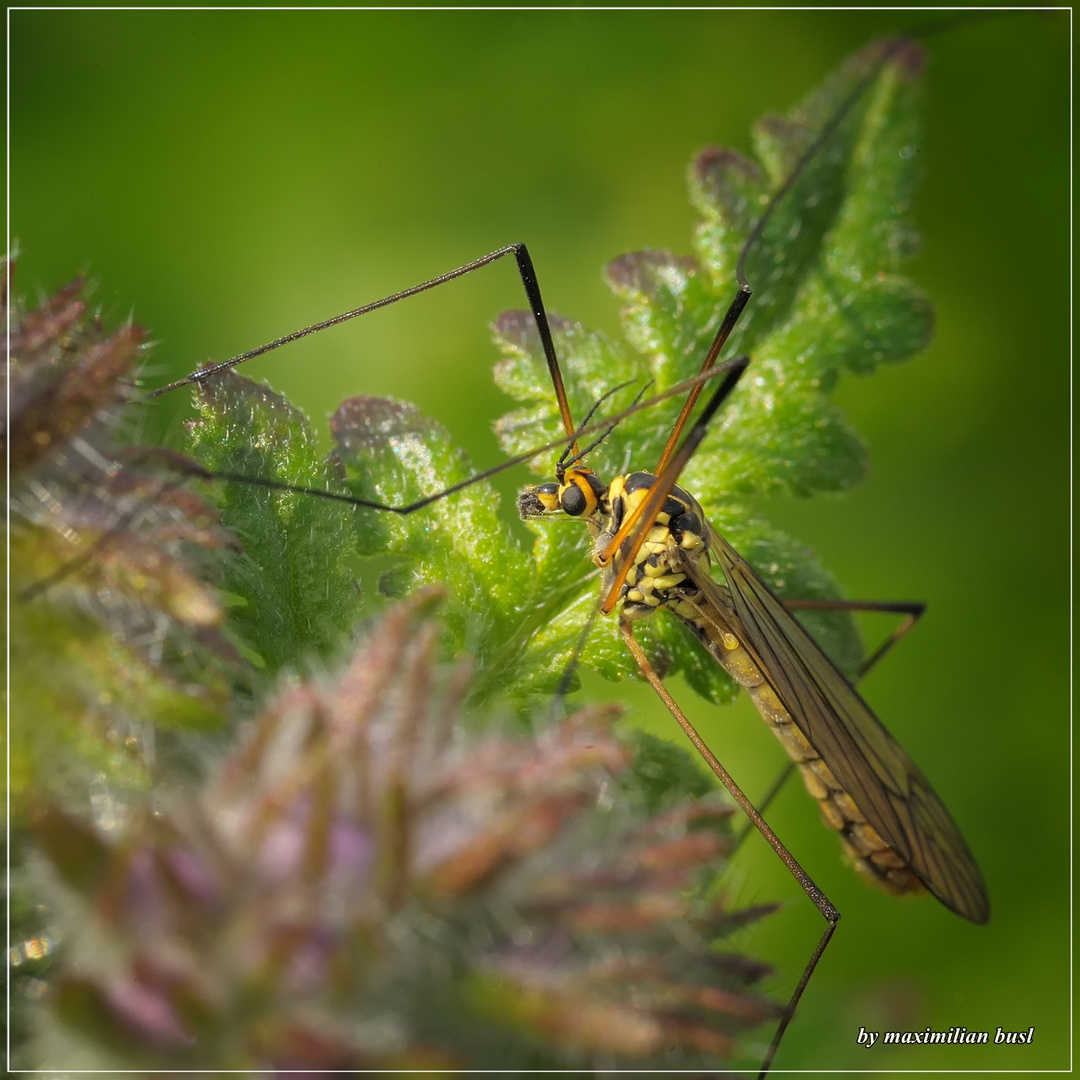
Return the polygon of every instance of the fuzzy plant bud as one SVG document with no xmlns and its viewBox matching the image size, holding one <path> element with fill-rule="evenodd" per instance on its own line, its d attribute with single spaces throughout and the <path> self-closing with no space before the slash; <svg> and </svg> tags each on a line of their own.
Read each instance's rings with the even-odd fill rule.
<svg viewBox="0 0 1080 1080">
<path fill-rule="evenodd" d="M 538 734 L 462 735 L 460 715 L 469 684 L 467 667 L 437 664 L 436 597 L 428 593 L 383 615 L 338 676 L 287 684 L 245 730 L 202 788 L 179 792 L 111 838 L 55 807 L 40 808 L 33 824 L 59 911 L 68 912 L 68 955 L 49 997 L 46 1024 L 59 1024 L 65 1038 L 41 1043 L 41 1067 L 286 1070 L 321 1069 L 580 1067 L 598 1059 L 628 1066 L 717 1065 L 729 1058 L 739 1034 L 777 1014 L 751 987 L 766 969 L 717 947 L 726 934 L 763 912 L 731 910 L 714 884 L 731 842 L 727 809 L 712 802 L 675 802 L 652 815 L 631 770 L 631 750 L 611 734 L 611 710 L 590 709 L 544 726 Z"/>
</svg>

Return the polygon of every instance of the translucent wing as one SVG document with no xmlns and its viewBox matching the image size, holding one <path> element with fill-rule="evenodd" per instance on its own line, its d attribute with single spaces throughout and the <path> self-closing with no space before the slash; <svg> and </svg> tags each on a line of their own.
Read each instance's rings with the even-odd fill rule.
<svg viewBox="0 0 1080 1080">
<path fill-rule="evenodd" d="M 925 777 L 850 684 L 743 558 L 714 530 L 712 550 L 729 585 L 731 599 L 721 606 L 735 612 L 742 642 L 796 724 L 874 828 L 904 860 L 932 894 L 953 911 L 981 925 L 989 918 L 989 905 L 983 878 L 957 826 Z M 683 565 L 705 594 L 715 597 L 719 588 L 699 564 L 687 559 Z"/>
</svg>

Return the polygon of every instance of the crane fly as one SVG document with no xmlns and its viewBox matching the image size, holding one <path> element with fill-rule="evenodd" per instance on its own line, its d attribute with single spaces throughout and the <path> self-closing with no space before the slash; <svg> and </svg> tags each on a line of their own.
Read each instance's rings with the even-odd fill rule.
<svg viewBox="0 0 1080 1080">
<path fill-rule="evenodd" d="M 636 664 L 714 772 L 744 810 L 825 918 L 826 926 L 792 996 L 761 1068 L 765 1074 L 802 994 L 837 925 L 839 912 L 785 847 L 696 731 L 665 687 L 633 629 L 662 609 L 670 613 L 749 696 L 799 769 L 827 824 L 839 833 L 849 855 L 863 875 L 895 894 L 928 891 L 950 910 L 978 924 L 986 921 L 990 911 L 982 876 L 957 826 L 916 765 L 892 738 L 849 681 L 763 579 L 708 520 L 699 502 L 679 482 L 721 409 L 733 396 L 751 360 L 745 354 L 721 361 L 724 349 L 748 344 L 747 322 L 766 321 L 794 286 L 787 275 L 823 237 L 785 214 L 811 204 L 801 186 L 816 169 L 836 168 L 833 151 L 839 132 L 867 102 L 884 72 L 919 66 L 914 45 L 897 39 L 864 52 L 852 66 L 845 84 L 749 229 L 734 272 L 735 294 L 707 341 L 698 375 L 602 420 L 576 425 L 553 335 L 531 259 L 524 244 L 508 245 L 436 278 L 200 370 L 154 393 L 189 385 L 211 387 L 215 378 L 238 364 L 297 339 L 441 285 L 512 255 L 517 264 L 556 401 L 561 434 L 545 447 L 535 447 L 496 467 L 399 506 L 355 494 L 340 494 L 220 469 L 207 470 L 205 476 L 329 498 L 355 506 L 407 516 L 554 445 L 565 446 L 552 481 L 530 486 L 518 499 L 524 520 L 567 518 L 585 521 L 593 539 L 592 558 L 603 574 L 599 613 L 618 613 L 618 630 Z M 584 462 L 617 422 L 675 394 L 687 395 L 651 472 L 627 471 L 605 484 Z M 744 191 L 734 189 L 747 178 L 728 168 L 729 197 L 744 215 L 755 209 Z M 742 318 L 756 286 L 755 273 L 771 259 L 774 269 L 749 317 Z M 692 419 L 702 391 L 715 378 L 722 379 L 697 417 Z"/>
</svg>

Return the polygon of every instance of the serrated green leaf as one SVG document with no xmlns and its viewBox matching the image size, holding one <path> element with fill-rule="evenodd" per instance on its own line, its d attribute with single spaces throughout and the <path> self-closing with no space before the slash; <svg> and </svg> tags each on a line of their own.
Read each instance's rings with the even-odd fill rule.
<svg viewBox="0 0 1080 1080">
<path fill-rule="evenodd" d="M 670 743 L 646 732 L 634 732 L 630 737 L 635 749 L 632 770 L 632 781 L 643 796 L 649 812 L 654 813 L 681 797 L 699 799 L 714 789 L 712 782 L 686 755 Z"/>
<path fill-rule="evenodd" d="M 453 650 L 474 653 L 481 673 L 499 662 L 518 633 L 536 582 L 531 561 L 497 514 L 498 496 L 489 485 L 480 483 L 407 516 L 357 508 L 354 523 L 364 553 L 394 555 L 404 562 L 392 571 L 387 586 L 399 596 L 408 576 L 410 589 L 438 583 L 448 589 L 448 600 L 444 612 Z M 330 420 L 338 457 L 344 468 L 346 489 L 357 498 L 400 508 L 470 477 L 475 472 L 464 454 L 455 447 L 447 431 L 409 404 L 362 397 L 346 400 Z"/>
<path fill-rule="evenodd" d="M 273 490 L 257 483 L 224 482 L 221 503 L 223 521 L 242 544 L 242 552 L 225 560 L 225 588 L 245 601 L 231 609 L 231 624 L 248 651 L 256 654 L 269 672 L 305 664 L 312 656 L 329 657 L 341 648 L 342 634 L 350 630 L 359 616 L 360 595 L 348 562 L 356 545 L 350 523 L 353 511 L 344 504 L 297 493 Z M 258 478 L 329 491 L 338 483 L 332 468 L 318 458 L 306 417 L 283 397 L 231 372 L 201 385 L 197 403 L 201 418 L 188 426 L 190 452 L 211 472 Z"/>
<path fill-rule="evenodd" d="M 896 270 L 916 242 L 908 218 L 917 132 L 912 79 L 914 53 L 900 49 L 885 61 L 879 45 L 854 58 L 786 118 L 764 120 L 755 128 L 756 163 L 724 149 L 703 152 L 690 169 L 691 200 L 702 217 L 695 234 L 696 259 L 653 250 L 621 256 L 608 266 L 607 280 L 625 304 L 621 342 L 557 316 L 550 319 L 573 414 L 580 421 L 600 401 L 603 416 L 695 373 L 735 292 L 735 268 L 756 222 L 769 209 L 757 240 L 746 252 L 744 271 L 756 291 L 725 355 L 750 350 L 752 365 L 679 482 L 699 496 L 712 521 L 781 596 L 835 597 L 836 585 L 806 550 L 744 514 L 744 497 L 840 490 L 860 481 L 867 467 L 864 445 L 827 396 L 843 371 L 870 373 L 878 363 L 903 360 L 927 342 L 932 322 L 929 304 Z M 591 539 L 573 523 L 531 523 L 533 550 L 520 544 L 499 516 L 493 489 L 481 482 L 406 516 L 359 508 L 349 513 L 357 553 L 393 557 L 378 586 L 392 597 L 433 582 L 446 586 L 450 648 L 474 653 L 480 675 L 474 696 L 503 695 L 520 700 L 550 695 L 572 660 L 611 679 L 639 676 L 611 619 L 592 619 L 600 584 L 588 557 Z M 208 465 L 254 474 L 271 464 L 288 483 L 327 485 L 343 474 L 345 489 L 360 499 L 399 508 L 466 480 L 474 470 L 446 431 L 408 405 L 361 397 L 344 403 L 332 421 L 337 465 L 329 472 L 314 458 L 303 421 L 264 393 L 258 405 L 269 414 L 232 422 L 243 435 L 233 447 L 228 430 L 214 433 L 214 442 L 230 449 Z M 515 454 L 565 435 L 532 314 L 509 311 L 495 323 L 495 340 L 504 357 L 495 368 L 496 383 L 520 404 L 497 423 L 504 451 Z M 635 631 L 659 671 L 684 674 L 695 690 L 713 702 L 730 701 L 735 687 L 692 636 L 666 615 L 639 623 Z M 681 403 L 674 399 L 625 419 L 589 457 L 600 476 L 654 467 Z M 842 668 L 856 669 L 862 651 L 850 617 L 830 613 L 805 620 Z M 260 522 L 282 516 L 256 504 L 231 525 L 248 547 L 286 554 L 290 544 Z M 259 608 L 271 601 L 246 582 L 229 585 Z M 236 501 L 279 501 L 293 514 L 291 495 L 237 495 Z M 290 444 L 281 461 L 261 461 L 280 437 Z M 267 435 L 252 442 L 252 425 Z M 533 466 L 547 472 L 551 458 Z"/>
</svg>

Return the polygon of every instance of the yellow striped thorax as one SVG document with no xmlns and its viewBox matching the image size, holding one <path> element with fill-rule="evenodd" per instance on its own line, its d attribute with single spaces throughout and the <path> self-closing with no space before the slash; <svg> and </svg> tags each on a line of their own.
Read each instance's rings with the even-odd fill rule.
<svg viewBox="0 0 1080 1080">
<path fill-rule="evenodd" d="M 711 532 L 699 502 L 681 487 L 674 486 L 651 524 L 627 574 L 621 592 L 623 618 L 639 619 L 664 606 L 678 613 L 687 574 L 678 566 L 688 558 L 702 562 L 702 571 L 708 575 Z M 606 487 L 591 469 L 575 466 L 561 471 L 560 481 L 531 486 L 518 499 L 518 509 L 523 520 L 561 515 L 585 519 L 594 537 L 593 560 L 606 569 L 609 581 L 619 563 L 609 548 L 623 524 L 647 498 L 657 478 L 651 473 L 637 472 L 616 477 Z M 623 544 L 636 536 L 635 528 Z"/>
</svg>

